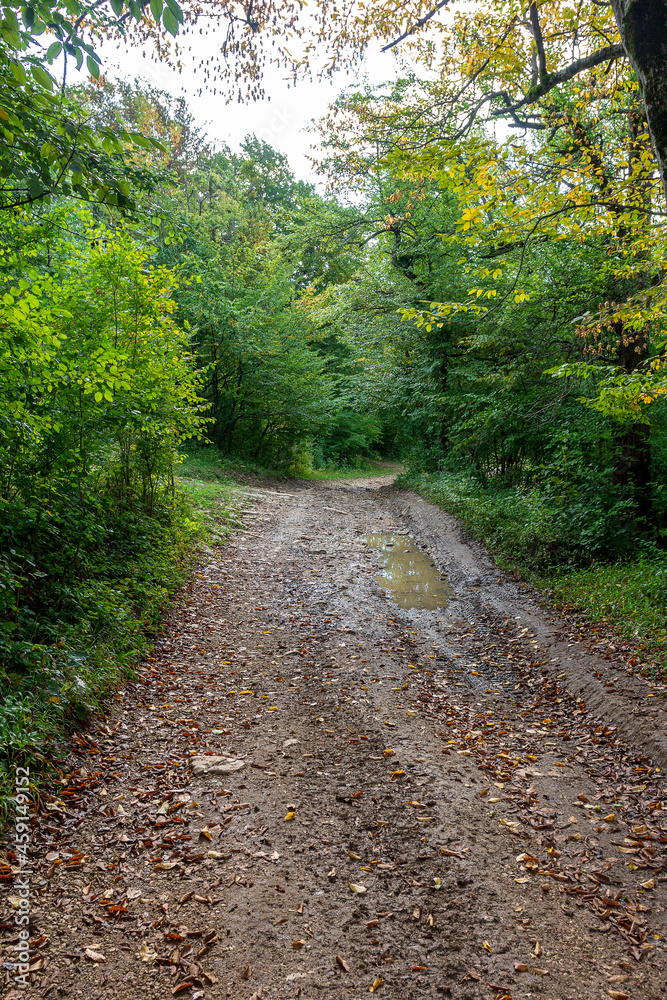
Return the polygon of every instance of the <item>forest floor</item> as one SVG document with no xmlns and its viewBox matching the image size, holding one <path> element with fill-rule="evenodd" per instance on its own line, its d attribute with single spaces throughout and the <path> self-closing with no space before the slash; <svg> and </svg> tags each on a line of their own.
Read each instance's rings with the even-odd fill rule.
<svg viewBox="0 0 667 1000">
<path fill-rule="evenodd" d="M 502 574 L 483 550 L 467 542 L 453 517 L 376 477 L 315 483 L 266 482 L 246 487 L 245 528 L 224 546 L 204 550 L 202 564 L 174 607 L 140 679 L 119 692 L 109 715 L 72 739 L 59 796 L 45 796 L 33 821 L 31 996 L 125 1000 L 151 997 L 358 999 L 372 992 L 393 1000 L 428 997 L 567 1000 L 667 998 L 667 702 L 662 688 L 634 674 L 611 639 L 540 606 L 531 591 Z M 366 535 L 410 535 L 453 589 L 448 603 L 433 610 L 398 606 L 378 581 L 378 557 Z M 19 997 L 12 968 L 14 895 L 1 899 L 3 997 Z"/>
</svg>

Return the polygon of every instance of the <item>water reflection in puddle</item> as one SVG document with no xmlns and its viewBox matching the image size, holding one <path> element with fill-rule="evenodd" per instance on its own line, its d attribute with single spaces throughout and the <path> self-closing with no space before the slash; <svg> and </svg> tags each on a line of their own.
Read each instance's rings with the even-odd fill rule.
<svg viewBox="0 0 667 1000">
<path fill-rule="evenodd" d="M 389 534 L 372 534 L 365 536 L 366 543 L 377 551 L 381 569 L 380 573 L 374 578 L 383 590 L 387 592 L 394 602 L 401 607 L 433 610 L 446 605 L 454 590 L 436 568 L 428 554 L 421 551 L 413 539 L 408 536 Z"/>
</svg>

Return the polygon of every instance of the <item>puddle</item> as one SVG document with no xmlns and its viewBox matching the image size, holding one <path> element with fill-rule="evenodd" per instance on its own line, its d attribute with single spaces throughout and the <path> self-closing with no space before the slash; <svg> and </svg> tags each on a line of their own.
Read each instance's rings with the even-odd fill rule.
<svg viewBox="0 0 667 1000">
<path fill-rule="evenodd" d="M 449 599 L 455 591 L 434 565 L 430 556 L 420 550 L 414 540 L 408 536 L 389 534 L 373 534 L 365 536 L 365 540 L 369 546 L 377 551 L 381 569 L 380 573 L 373 578 L 397 605 L 403 608 L 412 608 L 433 610 L 447 605 Z"/>
</svg>

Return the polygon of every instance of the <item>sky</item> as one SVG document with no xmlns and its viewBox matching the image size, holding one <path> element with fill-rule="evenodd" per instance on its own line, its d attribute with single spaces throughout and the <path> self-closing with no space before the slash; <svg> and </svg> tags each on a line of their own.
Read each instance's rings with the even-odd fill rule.
<svg viewBox="0 0 667 1000">
<path fill-rule="evenodd" d="M 214 47 L 210 36 L 200 50 L 184 55 L 185 65 L 180 74 L 166 65 L 143 57 L 142 49 L 103 45 L 98 50 L 103 62 L 104 73 L 110 77 L 140 78 L 176 96 L 184 96 L 198 123 L 205 126 L 208 136 L 213 140 L 236 148 L 247 134 L 254 134 L 287 155 L 291 168 L 298 178 L 316 181 L 308 157 L 314 137 L 305 131 L 311 120 L 324 115 L 329 105 L 342 90 L 367 78 L 372 83 L 380 83 L 395 76 L 396 64 L 391 54 L 381 54 L 378 45 L 368 53 L 354 74 L 339 73 L 329 81 L 303 81 L 296 84 L 286 78 L 286 70 L 271 67 L 265 76 L 264 87 L 271 100 L 226 103 L 224 98 L 205 91 L 200 96 L 201 77 L 192 73 L 200 54 Z"/>
</svg>

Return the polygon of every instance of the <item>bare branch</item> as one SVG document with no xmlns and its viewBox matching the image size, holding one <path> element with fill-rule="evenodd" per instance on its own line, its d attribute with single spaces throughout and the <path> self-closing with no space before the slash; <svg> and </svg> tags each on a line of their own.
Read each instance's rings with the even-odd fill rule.
<svg viewBox="0 0 667 1000">
<path fill-rule="evenodd" d="M 383 47 L 381 51 L 384 52 L 390 50 L 426 24 L 438 12 L 449 3 L 449 0 L 442 0 L 434 8 L 396 39 Z"/>
</svg>

